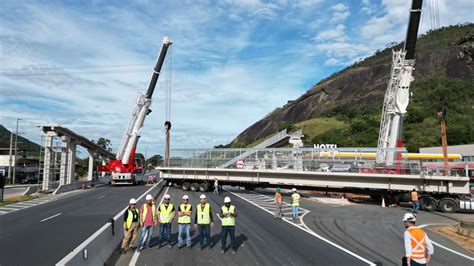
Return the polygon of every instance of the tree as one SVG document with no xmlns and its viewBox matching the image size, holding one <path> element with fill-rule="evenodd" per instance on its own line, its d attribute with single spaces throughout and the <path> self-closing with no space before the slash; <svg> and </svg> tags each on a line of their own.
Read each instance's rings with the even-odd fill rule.
<svg viewBox="0 0 474 266">
<path fill-rule="evenodd" d="M 94 142 L 99 146 L 110 152 L 111 151 L 112 151 L 111 145 L 111 141 L 110 140 L 106 138 L 101 137 L 96 141 L 92 141 Z"/>
<path fill-rule="evenodd" d="M 153 155 L 153 156 L 146 160 L 146 167 L 149 171 L 150 170 L 161 165 L 163 161 L 163 157 L 160 155 Z"/>
</svg>

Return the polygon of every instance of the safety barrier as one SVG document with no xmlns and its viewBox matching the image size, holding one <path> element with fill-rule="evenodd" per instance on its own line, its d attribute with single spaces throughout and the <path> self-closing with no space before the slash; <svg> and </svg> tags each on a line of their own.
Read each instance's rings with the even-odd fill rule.
<svg viewBox="0 0 474 266">
<path fill-rule="evenodd" d="M 38 186 L 29 186 L 25 191 L 23 194 L 24 195 L 29 195 L 34 193 L 38 191 Z"/>
<path fill-rule="evenodd" d="M 60 261 L 55 265 L 104 265 L 105 263 L 117 248 L 120 244 L 124 236 L 123 231 L 122 222 L 119 221 L 128 206 L 127 206 L 108 222 Z M 154 197 L 160 194 L 163 189 L 165 182 L 160 181 L 157 185 L 158 186 L 158 190 Z M 137 201 L 141 200 L 144 196 L 156 187 L 154 186 L 138 198 Z"/>
</svg>

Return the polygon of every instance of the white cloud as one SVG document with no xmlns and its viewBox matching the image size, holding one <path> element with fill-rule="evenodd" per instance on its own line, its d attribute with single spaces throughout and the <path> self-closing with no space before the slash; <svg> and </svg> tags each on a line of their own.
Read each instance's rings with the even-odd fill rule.
<svg viewBox="0 0 474 266">
<path fill-rule="evenodd" d="M 336 41 L 341 42 L 339 41 L 344 41 L 348 38 L 345 32 L 345 26 L 341 24 L 338 24 L 335 28 L 331 29 L 329 29 L 319 32 L 314 38 L 314 40 L 319 41 Z"/>
<path fill-rule="evenodd" d="M 333 11 L 332 16 L 330 22 L 334 23 L 337 22 L 343 21 L 350 16 L 349 8 L 350 7 L 342 3 L 339 3 L 330 7 L 330 10 Z"/>
<path fill-rule="evenodd" d="M 325 65 L 329 66 L 333 66 L 340 65 L 342 63 L 339 59 L 333 58 L 329 58 L 329 59 L 325 61 Z"/>
<path fill-rule="evenodd" d="M 339 4 L 334 5 L 330 8 L 332 11 L 339 12 L 343 12 L 348 10 L 349 8 L 348 6 L 342 3 L 337 3 Z"/>
</svg>

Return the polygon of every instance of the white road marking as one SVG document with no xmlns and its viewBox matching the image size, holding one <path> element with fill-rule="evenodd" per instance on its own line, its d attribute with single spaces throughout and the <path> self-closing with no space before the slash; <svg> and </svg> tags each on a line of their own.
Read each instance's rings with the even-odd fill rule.
<svg viewBox="0 0 474 266">
<path fill-rule="evenodd" d="M 39 222 L 43 222 L 51 219 L 61 215 L 63 213 L 59 213 L 54 215 L 44 219 Z"/>
<path fill-rule="evenodd" d="M 110 224 L 111 223 L 106 223 L 97 231 L 88 238 L 62 259 L 55 265 L 64 265 L 68 263 L 77 253 L 82 252 L 83 249 L 99 235 L 104 231 L 107 229 Z M 139 197 L 137 198 L 137 202 L 152 190 L 159 184 L 163 181 L 161 179 L 159 182 L 146 191 Z M 117 220 L 123 213 L 128 207 L 127 205 L 125 208 L 118 213 L 117 214 L 114 218 L 114 220 Z"/>
<path fill-rule="evenodd" d="M 430 239 L 433 245 L 435 245 L 441 248 L 451 252 L 460 256 L 468 259 L 472 261 L 474 261 L 474 258 L 461 253 L 457 251 L 453 250 L 438 243 Z M 417 227 L 422 228 L 430 226 L 456 225 L 459 223 L 431 223 L 429 224 L 424 224 Z"/>
<path fill-rule="evenodd" d="M 106 197 L 106 195 L 103 195 L 99 197 L 96 199 L 101 199 Z"/>
<path fill-rule="evenodd" d="M 327 243 L 337 248 L 354 257 L 372 266 L 376 266 L 376 264 L 375 264 L 369 260 L 364 258 L 341 246 L 319 235 L 312 231 L 302 227 L 289 221 L 285 219 L 282 220 L 310 234 Z M 266 209 L 260 206 L 241 196 L 235 193 L 225 189 L 223 189 L 230 193 L 242 199 L 259 208 L 272 215 L 274 215 L 273 213 Z"/>
<path fill-rule="evenodd" d="M 129 266 L 135 266 L 138 260 L 139 256 L 141 252 L 136 251 L 138 250 L 139 247 L 137 247 L 137 250 L 136 249 L 129 264 Z M 168 192 L 169 188 L 168 186 L 166 190 L 163 194 L 163 196 L 160 201 L 160 203 L 156 206 L 160 206 L 163 200 L 164 194 L 165 196 Z M 146 234 L 143 238 L 143 242 L 146 238 Z M 140 243 L 140 247 L 141 245 L 143 243 Z"/>
</svg>

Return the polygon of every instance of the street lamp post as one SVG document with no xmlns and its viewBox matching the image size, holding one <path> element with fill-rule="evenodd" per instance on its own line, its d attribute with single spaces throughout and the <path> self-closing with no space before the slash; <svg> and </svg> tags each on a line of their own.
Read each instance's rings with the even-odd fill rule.
<svg viewBox="0 0 474 266">
<path fill-rule="evenodd" d="M 13 159 L 14 163 L 13 171 L 13 175 L 12 184 L 15 184 L 16 182 L 16 170 L 17 164 L 16 157 L 18 149 L 17 145 L 18 143 L 19 125 L 19 121 L 23 119 L 20 118 L 17 118 L 16 125 L 15 142 L 15 151 Z"/>
<path fill-rule="evenodd" d="M 9 160 L 8 177 L 8 182 L 12 182 L 12 158 L 13 142 L 13 133 L 10 132 L 10 141 L 9 156 Z"/>
</svg>

